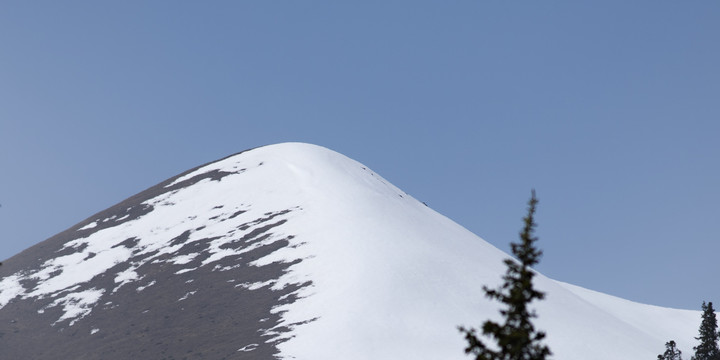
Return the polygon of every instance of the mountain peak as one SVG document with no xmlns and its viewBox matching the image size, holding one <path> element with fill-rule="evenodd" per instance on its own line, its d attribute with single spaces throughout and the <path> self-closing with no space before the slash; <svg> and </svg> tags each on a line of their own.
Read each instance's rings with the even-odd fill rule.
<svg viewBox="0 0 720 360">
<path fill-rule="evenodd" d="M 455 326 L 469 325 L 497 315 L 498 306 L 485 299 L 481 286 L 499 283 L 507 255 L 405 193 L 362 164 L 318 145 L 287 143 L 252 149 L 196 168 L 158 184 L 9 259 L 0 270 L 0 323 L 12 324 L 0 339 L 2 349 L 14 349 L 11 358 L 159 358 L 267 359 L 278 358 L 317 359 L 449 358 L 462 359 L 463 340 Z M 548 293 L 548 300 L 539 304 L 540 323 L 557 358 L 605 359 L 608 354 L 598 350 L 610 348 L 624 357 L 650 357 L 672 336 L 680 346 L 689 346 L 699 318 L 697 313 L 651 307 L 628 302 L 551 280 L 541 275 L 536 278 L 540 289 Z"/>
</svg>

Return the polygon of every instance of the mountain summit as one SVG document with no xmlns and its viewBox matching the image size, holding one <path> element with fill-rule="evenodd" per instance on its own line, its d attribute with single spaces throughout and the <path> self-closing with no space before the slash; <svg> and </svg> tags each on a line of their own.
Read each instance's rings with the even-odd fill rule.
<svg viewBox="0 0 720 360">
<path fill-rule="evenodd" d="M 467 359 L 458 325 L 476 326 L 489 317 L 498 318 L 498 307 L 484 298 L 482 285 L 496 286 L 505 270 L 503 261 L 508 255 L 408 195 L 360 163 L 332 151 L 310 144 L 286 143 L 249 150 L 191 170 L 136 195 L 5 261 L 0 271 L 0 357 L 10 359 L 288 359 L 311 360 L 336 359 Z M 555 359 L 628 359 L 655 358 L 667 340 L 674 339 L 682 350 L 690 352 L 700 319 L 699 312 L 642 305 L 538 276 L 537 287 L 547 293 L 547 299 L 537 304 L 538 328 L 545 331 Z"/>
</svg>

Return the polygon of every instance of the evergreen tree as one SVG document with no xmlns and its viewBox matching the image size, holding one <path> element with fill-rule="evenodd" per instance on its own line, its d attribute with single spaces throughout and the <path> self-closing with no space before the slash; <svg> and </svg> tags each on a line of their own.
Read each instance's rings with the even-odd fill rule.
<svg viewBox="0 0 720 360">
<path fill-rule="evenodd" d="M 666 348 L 666 350 L 662 355 L 658 355 L 657 359 L 660 360 L 682 360 L 681 352 L 677 347 L 675 341 L 671 340 L 665 344 Z"/>
<path fill-rule="evenodd" d="M 504 323 L 500 324 L 489 320 L 484 323 L 482 329 L 482 334 L 493 339 L 497 343 L 497 347 L 488 347 L 478 336 L 477 329 L 460 327 L 460 331 L 464 334 L 468 344 L 465 350 L 466 354 L 473 354 L 476 360 L 543 360 L 551 354 L 550 349 L 541 342 L 545 337 L 545 333 L 534 328 L 531 319 L 537 317 L 535 312 L 528 309 L 528 305 L 534 300 L 540 300 L 544 298 L 544 294 L 533 287 L 532 280 L 535 274 L 531 267 L 539 262 L 542 252 L 536 248 L 534 244 L 539 238 L 533 236 L 535 226 L 534 215 L 537 202 L 534 190 L 528 204 L 528 213 L 524 219 L 524 227 L 520 235 L 521 243 L 511 243 L 512 253 L 517 257 L 517 261 L 509 258 L 504 261 L 507 267 L 506 273 L 503 277 L 504 283 L 496 289 L 483 288 L 487 297 L 499 301 L 505 306 L 500 312 L 504 319 Z"/>
<path fill-rule="evenodd" d="M 702 321 L 699 330 L 699 337 L 694 338 L 700 341 L 699 345 L 693 348 L 695 350 L 695 354 L 692 358 L 692 360 L 720 360 L 720 350 L 718 347 L 718 340 L 719 336 L 717 328 L 718 327 L 717 322 L 716 315 L 711 302 L 707 303 L 703 302 L 702 307 Z"/>
</svg>

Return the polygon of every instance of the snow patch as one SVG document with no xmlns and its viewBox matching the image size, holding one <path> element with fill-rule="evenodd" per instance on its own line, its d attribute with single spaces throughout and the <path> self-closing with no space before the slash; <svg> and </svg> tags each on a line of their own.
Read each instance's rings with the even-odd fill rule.
<svg viewBox="0 0 720 360">
<path fill-rule="evenodd" d="M 2 308 L 6 305 L 13 299 L 18 296 L 24 293 L 24 289 L 20 283 L 22 277 L 17 274 L 16 274 L 3 278 L 0 282 L 0 308 Z"/>
<path fill-rule="evenodd" d="M 118 273 L 114 280 L 115 283 L 119 283 L 119 285 L 114 288 L 112 292 L 116 292 L 119 288 L 126 284 L 140 279 L 139 275 L 136 273 L 134 268 L 129 268 L 119 273 Z"/>
<path fill-rule="evenodd" d="M 197 256 L 197 254 L 187 254 L 189 255 L 185 255 L 177 256 L 170 260 L 173 264 L 179 265 L 183 265 L 188 263 L 195 259 Z"/>
<path fill-rule="evenodd" d="M 184 296 L 177 300 L 178 302 L 181 301 L 188 299 L 188 298 L 193 295 L 198 291 L 190 291 L 192 292 L 187 292 Z"/>
<path fill-rule="evenodd" d="M 98 225 L 97 221 L 95 221 L 93 222 L 88 224 L 78 229 L 78 231 L 84 230 L 88 230 L 94 228 Z"/>
<path fill-rule="evenodd" d="M 236 289 L 238 287 L 243 288 L 249 290 L 255 290 L 275 284 L 275 280 L 268 280 L 268 281 L 252 283 L 243 283 L 235 285 Z"/>
<path fill-rule="evenodd" d="M 193 271 L 197 269 L 197 267 L 195 268 L 190 268 L 182 269 L 174 273 L 177 275 Z"/>
<path fill-rule="evenodd" d="M 57 299 L 47 307 L 62 306 L 64 313 L 53 325 L 66 320 L 71 320 L 68 326 L 73 326 L 76 322 L 78 320 L 90 314 L 92 307 L 101 297 L 105 290 L 101 289 L 89 289 L 87 290 L 68 294 L 62 297 Z"/>
<path fill-rule="evenodd" d="M 153 286 L 157 282 L 154 280 L 152 281 L 146 285 L 142 286 L 140 286 L 135 290 L 138 292 L 140 292 L 151 286 Z"/>
<path fill-rule="evenodd" d="M 241 352 L 247 352 L 255 350 L 259 345 L 255 343 L 244 346 L 236 351 Z"/>
</svg>

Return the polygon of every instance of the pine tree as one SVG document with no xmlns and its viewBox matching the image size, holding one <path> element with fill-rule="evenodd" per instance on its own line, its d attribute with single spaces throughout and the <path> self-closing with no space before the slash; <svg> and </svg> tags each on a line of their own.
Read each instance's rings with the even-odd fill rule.
<svg viewBox="0 0 720 360">
<path fill-rule="evenodd" d="M 537 290 L 533 287 L 532 280 L 535 274 L 531 267 L 539 262 L 542 252 L 533 245 L 539 239 L 533 236 L 535 226 L 534 215 L 537 201 L 534 190 L 528 204 L 528 213 L 524 219 L 524 227 L 520 235 L 521 243 L 511 243 L 512 253 L 517 257 L 517 261 L 509 258 L 504 261 L 507 267 L 506 273 L 503 277 L 504 282 L 502 286 L 496 289 L 483 288 L 487 297 L 499 301 L 505 306 L 500 312 L 504 319 L 504 323 L 500 324 L 489 320 L 484 323 L 482 329 L 482 334 L 495 340 L 497 347 L 490 348 L 479 338 L 476 329 L 460 327 L 460 331 L 464 334 L 468 344 L 465 350 L 466 354 L 473 354 L 476 360 L 543 360 L 551 354 L 550 349 L 541 342 L 545 337 L 545 333 L 534 328 L 531 319 L 537 317 L 535 312 L 528 309 L 528 305 L 534 300 L 540 300 L 544 298 L 544 293 Z"/>
<path fill-rule="evenodd" d="M 666 348 L 666 350 L 662 355 L 658 355 L 657 359 L 660 360 L 682 360 L 681 352 L 677 347 L 675 341 L 671 340 L 665 344 Z"/>
<path fill-rule="evenodd" d="M 690 359 L 695 360 L 720 360 L 720 350 L 718 347 L 718 340 L 719 336 L 717 328 L 718 326 L 715 311 L 712 306 L 712 302 L 707 303 L 703 302 L 702 307 L 702 321 L 699 330 L 699 337 L 694 338 L 700 341 L 699 345 L 693 348 L 695 351 L 695 355 Z"/>
</svg>

